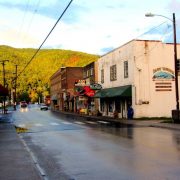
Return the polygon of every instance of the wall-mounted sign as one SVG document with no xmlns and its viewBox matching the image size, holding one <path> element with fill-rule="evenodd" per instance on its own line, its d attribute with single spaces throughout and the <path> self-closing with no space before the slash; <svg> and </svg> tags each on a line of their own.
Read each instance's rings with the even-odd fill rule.
<svg viewBox="0 0 180 180">
<path fill-rule="evenodd" d="M 92 85 L 91 83 L 90 88 L 94 90 L 98 90 L 102 89 L 102 86 L 100 84 L 96 83 L 93 84 Z"/>
<path fill-rule="evenodd" d="M 174 80 L 175 76 L 174 75 L 174 71 L 168 68 L 164 67 L 159 67 L 161 68 L 157 68 L 153 70 L 153 80 Z"/>
<path fill-rule="evenodd" d="M 155 81 L 155 91 L 159 92 L 168 91 L 172 91 L 172 80 L 173 82 L 175 78 L 174 71 L 168 68 L 164 67 L 159 67 L 161 68 L 157 68 L 153 70 L 153 81 Z"/>
<path fill-rule="evenodd" d="M 155 82 L 155 90 L 158 91 L 172 91 L 172 82 L 162 81 L 164 82 L 156 81 Z"/>
</svg>

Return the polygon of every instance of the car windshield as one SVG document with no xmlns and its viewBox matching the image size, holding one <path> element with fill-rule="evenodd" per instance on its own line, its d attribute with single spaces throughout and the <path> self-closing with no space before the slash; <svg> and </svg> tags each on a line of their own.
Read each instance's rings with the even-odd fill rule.
<svg viewBox="0 0 180 180">
<path fill-rule="evenodd" d="M 26 108 L 27 107 L 27 103 L 24 101 L 20 102 L 21 109 L 22 108 Z"/>
</svg>

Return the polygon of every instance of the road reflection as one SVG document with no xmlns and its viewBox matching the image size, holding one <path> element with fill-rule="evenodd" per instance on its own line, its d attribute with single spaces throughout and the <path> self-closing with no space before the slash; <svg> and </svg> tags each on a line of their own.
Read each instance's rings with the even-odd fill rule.
<svg viewBox="0 0 180 180">
<path fill-rule="evenodd" d="M 86 121 L 80 118 L 72 118 L 61 116 L 58 114 L 53 115 L 50 111 L 43 112 L 38 109 L 33 108 L 29 108 L 28 113 L 22 113 L 17 111 L 13 114 L 16 124 L 27 127 L 31 124 L 31 133 L 27 132 L 20 134 L 24 140 L 30 147 L 47 173 L 50 179 L 59 179 L 53 176 L 61 177 L 61 173 L 60 169 L 72 179 L 101 179 L 106 180 L 113 179 L 113 180 L 126 179 L 179 179 L 180 175 L 180 152 L 180 132 L 166 129 L 147 127 L 134 127 L 131 125 L 120 125 L 94 121 Z"/>
<path fill-rule="evenodd" d="M 172 137 L 173 137 L 173 141 L 175 145 L 175 146 L 179 152 L 180 150 L 180 135 L 176 133 L 174 133 Z M 180 153 L 179 156 L 180 158 Z"/>
<path fill-rule="evenodd" d="M 98 126 L 100 127 L 96 128 L 100 131 L 101 131 L 112 134 L 112 135 L 124 137 L 131 139 L 133 138 L 133 129 L 132 125 L 131 127 L 126 126 L 120 127 L 109 127 L 111 126 L 107 127 L 107 126 L 105 127 L 101 125 Z"/>
<path fill-rule="evenodd" d="M 25 108 L 20 108 L 20 112 L 28 112 L 28 108 L 27 107 Z"/>
</svg>

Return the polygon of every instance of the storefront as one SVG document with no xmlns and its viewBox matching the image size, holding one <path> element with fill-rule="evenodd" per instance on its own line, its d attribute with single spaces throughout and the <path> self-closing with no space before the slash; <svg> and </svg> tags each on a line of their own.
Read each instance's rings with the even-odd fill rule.
<svg viewBox="0 0 180 180">
<path fill-rule="evenodd" d="M 51 96 L 51 105 L 54 110 L 58 110 L 59 109 L 58 102 L 58 98 L 56 94 L 55 94 Z"/>
<path fill-rule="evenodd" d="M 132 103 L 132 89 L 131 85 L 127 85 L 127 86 L 116 87 L 112 88 L 103 89 L 97 92 L 94 96 L 94 98 L 99 98 L 100 100 L 100 109 L 99 109 L 103 116 L 109 116 L 114 117 L 116 114 L 118 118 L 126 118 L 127 116 L 127 109 Z"/>
<path fill-rule="evenodd" d="M 75 102 L 76 112 L 78 112 L 84 114 L 91 114 L 92 111 L 95 111 L 94 100 L 94 98 L 95 90 L 91 89 L 90 86 L 85 86 L 87 85 L 83 86 L 81 83 L 81 86 L 79 86 L 76 84 L 75 88 L 76 92 L 77 96 L 76 94 Z"/>
</svg>

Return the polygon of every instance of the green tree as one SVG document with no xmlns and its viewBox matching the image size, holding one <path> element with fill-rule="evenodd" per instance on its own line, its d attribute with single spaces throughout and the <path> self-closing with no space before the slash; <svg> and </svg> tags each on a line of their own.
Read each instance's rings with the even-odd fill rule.
<svg viewBox="0 0 180 180">
<path fill-rule="evenodd" d="M 28 92 L 25 92 L 21 93 L 21 95 L 19 97 L 20 102 L 21 101 L 25 101 L 29 103 L 30 102 L 30 98 Z"/>
</svg>

